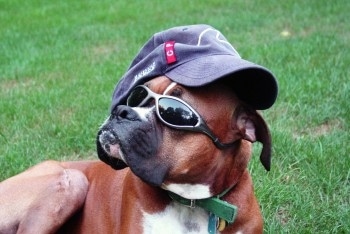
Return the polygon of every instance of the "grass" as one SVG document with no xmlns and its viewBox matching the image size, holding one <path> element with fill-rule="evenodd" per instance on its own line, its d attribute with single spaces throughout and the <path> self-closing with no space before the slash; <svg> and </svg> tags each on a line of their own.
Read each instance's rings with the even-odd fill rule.
<svg viewBox="0 0 350 234">
<path fill-rule="evenodd" d="M 350 233 L 350 156 L 349 135 L 350 113 L 349 97 L 350 89 L 349 19 L 350 2 L 317 0 L 303 1 L 299 0 L 235 1 L 213 0 L 200 2 L 180 0 L 176 1 L 84 1 L 0 0 L 0 181 L 46 159 L 73 160 L 95 158 L 95 135 L 100 124 L 108 114 L 110 98 L 115 85 L 142 44 L 155 32 L 177 25 L 199 23 L 207 23 L 219 28 L 234 45 L 243 57 L 270 68 L 278 78 L 280 91 L 276 105 L 263 113 L 272 130 L 274 155 L 271 173 L 266 173 L 259 163 L 257 145 L 250 167 L 255 186 L 256 194 L 260 202 L 265 220 L 265 233 Z"/>
</svg>

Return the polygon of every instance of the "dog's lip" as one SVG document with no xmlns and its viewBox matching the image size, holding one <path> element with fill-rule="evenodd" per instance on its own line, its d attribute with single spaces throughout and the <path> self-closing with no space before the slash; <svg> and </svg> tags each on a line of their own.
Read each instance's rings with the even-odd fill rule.
<svg viewBox="0 0 350 234">
<path fill-rule="evenodd" d="M 114 145 L 109 145 L 109 152 L 106 152 L 112 157 L 117 158 L 123 160 L 125 163 L 125 159 L 123 153 L 119 144 L 112 144 Z"/>
<path fill-rule="evenodd" d="M 99 140 L 102 146 L 111 145 L 117 144 L 118 142 L 118 137 L 110 131 L 106 130 L 102 130 L 100 134 L 99 135 Z"/>
<path fill-rule="evenodd" d="M 103 148 L 104 148 L 106 153 L 110 156 L 109 157 L 117 159 L 122 161 L 127 165 L 128 165 L 125 159 L 125 157 L 122 151 L 120 144 L 110 144 L 107 146 L 108 148 L 108 152 L 105 148 L 106 146 L 103 146 Z"/>
<path fill-rule="evenodd" d="M 102 130 L 99 136 L 99 141 L 102 147 L 107 154 L 111 157 L 119 159 L 125 162 L 125 158 L 120 145 L 119 142 L 117 135 L 114 134 L 110 131 L 106 130 Z"/>
</svg>

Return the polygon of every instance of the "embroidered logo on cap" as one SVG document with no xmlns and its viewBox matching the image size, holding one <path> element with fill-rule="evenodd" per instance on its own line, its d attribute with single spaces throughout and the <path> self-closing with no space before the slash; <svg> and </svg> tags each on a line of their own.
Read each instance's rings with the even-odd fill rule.
<svg viewBox="0 0 350 234">
<path fill-rule="evenodd" d="M 151 73 L 155 68 L 156 66 L 156 64 L 153 60 L 153 63 L 148 66 L 148 67 L 141 71 L 136 75 L 134 77 L 134 83 L 140 79 Z"/>
<path fill-rule="evenodd" d="M 174 48 L 175 41 L 168 41 L 167 43 L 166 41 L 164 46 L 166 58 L 167 64 L 169 64 L 173 63 L 177 61 L 175 53 Z"/>
</svg>

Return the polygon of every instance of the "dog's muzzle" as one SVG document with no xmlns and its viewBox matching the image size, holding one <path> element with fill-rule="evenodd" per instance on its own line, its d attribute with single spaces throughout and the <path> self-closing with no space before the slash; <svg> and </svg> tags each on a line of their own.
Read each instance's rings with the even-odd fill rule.
<svg viewBox="0 0 350 234">
<path fill-rule="evenodd" d="M 100 143 L 102 147 L 108 154 L 113 155 L 113 152 L 111 152 L 111 145 L 115 145 L 118 144 L 118 139 L 116 135 L 109 131 L 101 130 L 101 132 L 98 136 L 98 140 Z"/>
<path fill-rule="evenodd" d="M 108 164 L 113 168 L 118 170 L 127 167 L 127 164 L 122 160 L 114 156 L 120 155 L 118 156 L 122 157 L 122 153 L 119 146 L 118 141 L 118 137 L 110 131 L 106 130 L 102 128 L 99 132 L 98 132 L 96 141 L 97 151 L 98 157 L 104 162 Z"/>
</svg>

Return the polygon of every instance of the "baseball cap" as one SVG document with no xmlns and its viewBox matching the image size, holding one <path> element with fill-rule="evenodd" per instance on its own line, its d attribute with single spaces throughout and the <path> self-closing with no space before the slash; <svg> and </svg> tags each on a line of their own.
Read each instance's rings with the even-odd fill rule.
<svg viewBox="0 0 350 234">
<path fill-rule="evenodd" d="M 125 104 L 128 96 L 134 87 L 160 75 L 164 75 L 173 81 L 184 86 L 193 87 L 200 87 L 222 79 L 229 85 L 239 98 L 257 110 L 262 110 L 270 108 L 277 98 L 278 88 L 277 82 L 274 76 L 268 69 L 241 58 L 241 57 L 235 49 L 227 40 L 220 31 L 208 25 L 200 24 L 202 25 L 191 25 L 175 27 L 154 34 L 141 49 L 134 59 L 126 72 L 122 77 L 116 86 L 112 97 L 111 112 L 118 105 Z"/>
</svg>

